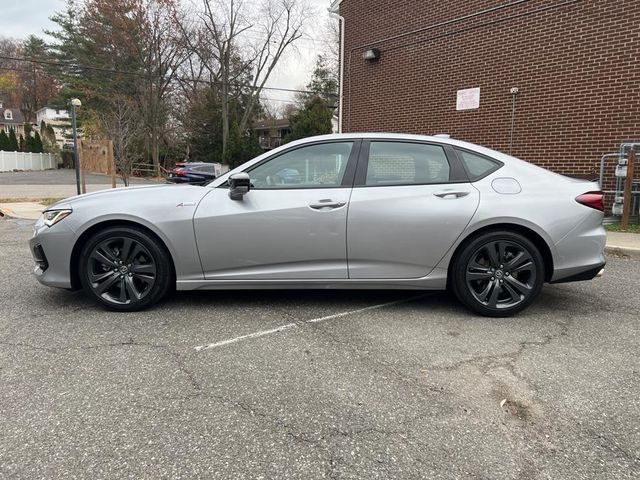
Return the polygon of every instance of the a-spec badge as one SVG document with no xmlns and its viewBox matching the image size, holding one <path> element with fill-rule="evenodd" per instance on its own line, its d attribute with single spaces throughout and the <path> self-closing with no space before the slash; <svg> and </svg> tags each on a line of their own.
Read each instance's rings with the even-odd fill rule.
<svg viewBox="0 0 640 480">
<path fill-rule="evenodd" d="M 178 204 L 177 203 L 176 207 L 189 207 L 194 206 L 197 204 L 194 202 L 182 202 Z"/>
</svg>

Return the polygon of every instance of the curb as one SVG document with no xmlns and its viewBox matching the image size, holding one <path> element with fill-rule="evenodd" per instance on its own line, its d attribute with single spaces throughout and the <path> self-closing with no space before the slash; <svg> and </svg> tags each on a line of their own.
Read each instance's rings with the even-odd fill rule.
<svg viewBox="0 0 640 480">
<path fill-rule="evenodd" d="M 640 259 L 640 248 L 624 247 L 617 246 L 613 245 L 607 245 L 605 248 L 605 254 L 614 256 L 630 258 L 635 259 Z"/>
<path fill-rule="evenodd" d="M 0 218 L 6 218 L 23 220 L 36 221 L 37 219 L 38 218 L 27 217 L 16 214 L 12 209 L 4 208 L 0 208 Z"/>
</svg>

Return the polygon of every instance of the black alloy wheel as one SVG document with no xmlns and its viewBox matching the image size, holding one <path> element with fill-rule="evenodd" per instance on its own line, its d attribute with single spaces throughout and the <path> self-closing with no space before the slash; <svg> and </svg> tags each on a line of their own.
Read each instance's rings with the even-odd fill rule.
<svg viewBox="0 0 640 480">
<path fill-rule="evenodd" d="M 472 310 L 485 316 L 502 317 L 512 315 L 527 307 L 539 293 L 544 282 L 544 264 L 541 254 L 533 243 L 520 234 L 506 231 L 502 232 L 489 232 L 474 239 L 463 248 L 454 264 L 452 286 L 459 299 Z"/>
<path fill-rule="evenodd" d="M 171 269 L 164 246 L 145 232 L 136 229 L 115 227 L 107 229 L 94 236 L 84 247 L 81 259 L 81 281 L 86 292 L 101 304 L 115 310 L 132 311 L 144 308 L 156 302 L 166 293 L 172 280 Z"/>
</svg>

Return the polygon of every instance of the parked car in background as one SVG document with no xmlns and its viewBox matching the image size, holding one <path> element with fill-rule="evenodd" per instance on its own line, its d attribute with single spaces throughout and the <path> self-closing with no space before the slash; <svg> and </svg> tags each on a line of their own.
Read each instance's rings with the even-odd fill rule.
<svg viewBox="0 0 640 480">
<path fill-rule="evenodd" d="M 185 162 L 183 163 L 177 163 L 174 169 L 170 171 L 166 179 L 169 183 L 176 183 L 183 184 L 185 183 L 197 185 L 203 185 L 217 178 L 220 174 L 220 169 L 221 165 L 217 163 L 193 162 Z"/>
<path fill-rule="evenodd" d="M 450 290 L 472 311 L 497 318 L 517 313 L 533 302 L 544 284 L 596 278 L 604 266 L 603 194 L 596 183 L 561 176 L 513 157 L 475 145 L 451 139 L 394 134 L 362 133 L 307 138 L 278 147 L 220 176 L 206 186 L 148 186 L 104 191 L 74 197 L 50 206 L 37 223 L 30 244 L 36 264 L 35 275 L 42 284 L 65 288 L 83 288 L 92 299 L 114 310 L 140 310 L 160 300 L 172 288 L 183 290 L 317 288 Z"/>
</svg>

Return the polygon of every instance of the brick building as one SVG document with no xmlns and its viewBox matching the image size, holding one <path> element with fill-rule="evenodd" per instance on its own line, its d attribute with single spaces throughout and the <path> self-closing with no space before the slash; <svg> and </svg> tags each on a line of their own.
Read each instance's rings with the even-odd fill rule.
<svg viewBox="0 0 640 480">
<path fill-rule="evenodd" d="M 332 8 L 344 18 L 343 95 L 342 131 L 382 131 L 433 134 L 443 133 L 505 152 L 562 173 L 596 178 L 600 157 L 605 153 L 616 152 L 623 141 L 640 140 L 640 29 L 637 22 L 640 17 L 640 0 L 336 0 Z M 378 59 L 368 60 L 362 57 L 367 52 Z"/>
</svg>

